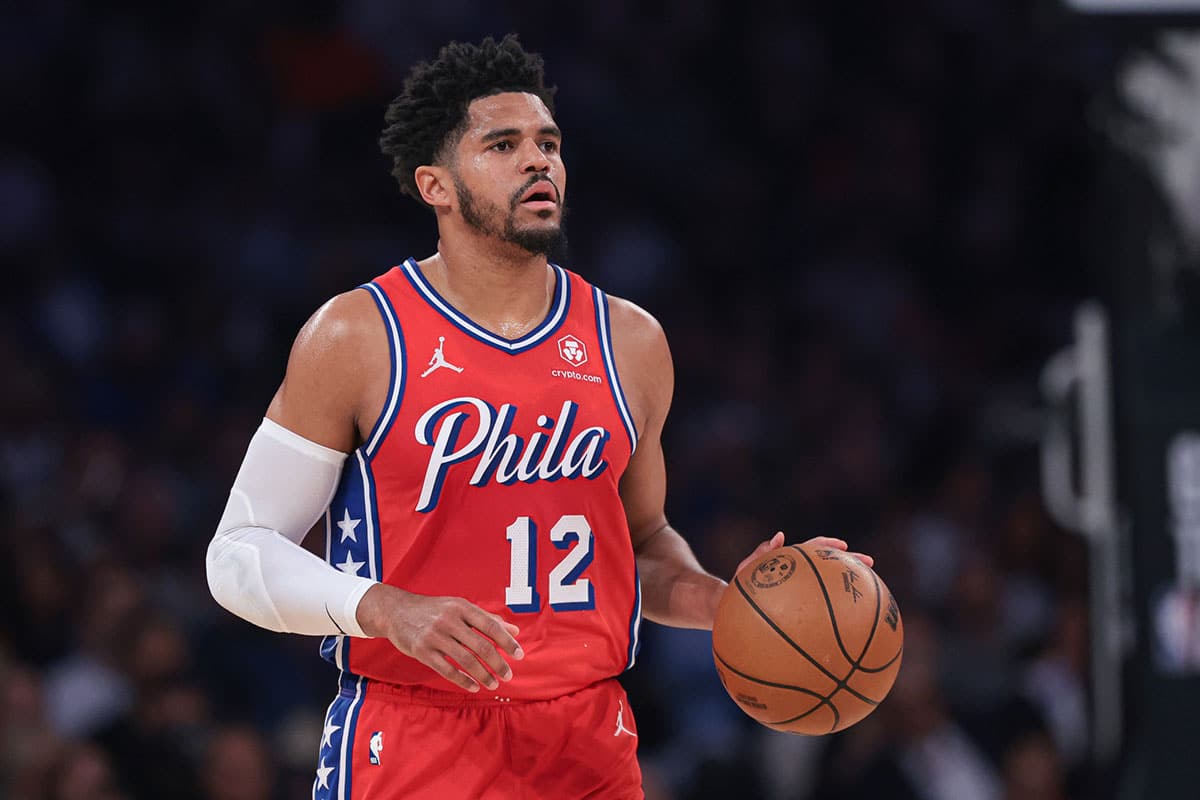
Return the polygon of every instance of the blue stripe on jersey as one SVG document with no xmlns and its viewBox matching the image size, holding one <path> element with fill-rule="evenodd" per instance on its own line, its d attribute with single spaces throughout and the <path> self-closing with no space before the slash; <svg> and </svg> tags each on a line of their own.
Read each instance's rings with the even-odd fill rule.
<svg viewBox="0 0 1200 800">
<path fill-rule="evenodd" d="M 327 635 L 321 638 L 319 651 L 322 658 L 342 669 L 343 665 L 338 658 L 345 636 L 339 635 Z M 327 563 L 332 564 L 332 533 L 333 525 L 331 512 L 332 506 L 338 497 L 336 493 L 325 513 L 325 526 L 326 538 L 325 559 Z M 345 467 L 343 467 L 343 478 L 345 471 Z"/>
<path fill-rule="evenodd" d="M 338 663 L 338 658 L 342 641 L 345 637 L 341 635 L 328 635 L 321 638 L 320 649 L 320 654 L 322 658 L 340 667 L 342 666 Z"/>
<path fill-rule="evenodd" d="M 381 546 L 377 522 L 378 514 L 373 473 L 362 448 L 358 448 L 346 462 L 339 483 L 326 514 L 326 561 L 345 573 L 380 581 L 381 569 Z M 320 647 L 321 656 L 332 663 L 340 670 L 348 670 L 351 636 L 325 636 Z"/>
<path fill-rule="evenodd" d="M 549 265 L 555 270 L 556 284 L 554 305 L 545 320 L 528 333 L 516 339 L 509 339 L 498 336 L 478 325 L 452 306 L 428 283 L 414 259 L 410 258 L 404 262 L 403 271 L 414 288 L 430 305 L 462 332 L 477 340 L 511 354 L 516 354 L 532 348 L 554 333 L 568 316 L 571 294 L 570 278 L 559 265 Z"/>
<path fill-rule="evenodd" d="M 631 443 L 631 453 L 637 449 L 637 434 L 618 376 L 611 341 L 607 296 L 598 287 L 593 287 L 594 300 L 597 329 L 602 351 L 603 360 L 613 398 L 625 427 Z"/>
<path fill-rule="evenodd" d="M 313 800 L 329 800 L 332 795 L 332 790 L 336 785 L 335 772 L 325 771 L 332 766 L 336 772 L 336 763 L 330 763 L 340 746 L 340 738 L 344 730 L 345 704 L 339 691 L 329 706 L 325 717 L 318 751 L 317 774 L 314 779 L 311 796 Z M 325 740 L 328 732 L 329 742 Z M 338 637 L 325 637 L 332 639 Z"/>
<path fill-rule="evenodd" d="M 376 284 L 372 282 L 359 287 L 369 291 L 374 299 L 387 328 L 390 360 L 390 370 L 389 389 L 383 410 L 367 438 L 363 448 L 368 458 L 374 455 L 397 415 L 403 395 L 407 372 L 406 355 L 403 332 L 392 304 L 384 291 Z"/>
<path fill-rule="evenodd" d="M 640 631 L 642 599 L 640 581 L 640 575 L 635 564 L 635 602 L 630 622 L 629 640 L 626 671 L 633 667 L 640 647 Z"/>
<path fill-rule="evenodd" d="M 346 733 L 341 743 L 337 800 L 352 800 L 352 766 L 358 718 L 366 690 L 367 682 L 365 678 L 343 673 L 340 680 L 343 685 L 343 691 L 348 694 L 352 685 L 354 693 L 348 711 L 346 726 Z"/>
<path fill-rule="evenodd" d="M 327 711 L 320 741 L 316 775 L 313 783 L 312 800 L 350 800 L 351 794 L 352 762 L 354 751 L 355 729 L 366 688 L 366 679 L 343 673 L 339 676 L 339 690 Z"/>
<path fill-rule="evenodd" d="M 374 474 L 370 462 L 363 454 L 361 447 L 355 454 L 358 461 L 363 483 L 363 496 L 366 518 L 368 545 L 368 577 L 378 581 L 382 581 L 381 540 L 378 519 L 378 508 L 377 495 Z"/>
</svg>

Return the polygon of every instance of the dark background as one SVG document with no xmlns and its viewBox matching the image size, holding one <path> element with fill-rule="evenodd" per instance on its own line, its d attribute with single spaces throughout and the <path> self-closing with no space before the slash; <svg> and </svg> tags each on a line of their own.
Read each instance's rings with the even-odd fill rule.
<svg viewBox="0 0 1200 800">
<path fill-rule="evenodd" d="M 1116 29 L 1067 16 L 1048 3 L 945 0 L 845 5 L 809 12 L 768 0 L 563 3 L 246 3 L 47 2 L 7 10 L 0 31 L 0 252 L 5 278 L 0 317 L 0 795 L 14 800 L 144 798 L 245 800 L 306 796 L 334 674 L 310 639 L 264 633 L 220 610 L 206 591 L 203 554 L 246 446 L 280 378 L 295 331 L 323 301 L 435 246 L 434 218 L 398 192 L 376 144 L 385 108 L 409 67 L 448 41 L 514 32 L 546 58 L 570 173 L 569 268 L 658 316 L 672 344 L 679 387 L 665 436 L 670 482 L 668 514 L 712 571 L 726 577 L 756 543 L 781 528 L 794 540 L 833 534 L 874 555 L 906 618 L 906 664 L 889 703 L 850 732 L 815 740 L 770 733 L 739 713 L 715 679 L 706 634 L 646 627 L 641 659 L 626 681 L 638 719 L 649 797 L 768 797 L 1078 800 L 1105 796 L 1100 771 L 1088 765 L 1086 567 L 1083 544 L 1050 523 L 1037 493 L 1038 370 L 1069 339 L 1072 308 L 1094 292 L 1089 207 L 1101 155 L 1088 116 L 1123 51 Z"/>
</svg>

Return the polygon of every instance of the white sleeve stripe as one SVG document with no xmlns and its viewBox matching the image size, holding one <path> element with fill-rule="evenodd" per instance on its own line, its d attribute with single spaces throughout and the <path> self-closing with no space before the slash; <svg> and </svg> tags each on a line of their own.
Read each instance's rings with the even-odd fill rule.
<svg viewBox="0 0 1200 800">
<path fill-rule="evenodd" d="M 282 426 L 268 418 L 264 417 L 259 429 L 263 434 L 303 454 L 317 459 L 340 469 L 348 454 L 324 446 L 305 438 Z"/>
</svg>

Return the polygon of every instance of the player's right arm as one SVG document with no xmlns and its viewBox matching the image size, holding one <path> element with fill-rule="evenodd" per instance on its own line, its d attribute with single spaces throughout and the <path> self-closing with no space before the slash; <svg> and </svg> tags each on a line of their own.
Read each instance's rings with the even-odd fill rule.
<svg viewBox="0 0 1200 800">
<path fill-rule="evenodd" d="M 425 596 L 342 572 L 305 550 L 299 542 L 324 513 L 335 491 L 345 459 L 378 418 L 387 391 L 389 355 L 383 323 L 368 292 L 354 291 L 329 300 L 302 328 L 289 355 L 286 375 L 247 451 L 206 558 L 209 587 L 218 603 L 249 622 L 279 632 L 387 638 L 403 653 L 418 660 L 469 692 L 498 686 L 491 673 L 509 680 L 512 672 L 497 648 L 519 658 L 524 657 L 513 636 L 518 629 L 461 598 Z"/>
</svg>

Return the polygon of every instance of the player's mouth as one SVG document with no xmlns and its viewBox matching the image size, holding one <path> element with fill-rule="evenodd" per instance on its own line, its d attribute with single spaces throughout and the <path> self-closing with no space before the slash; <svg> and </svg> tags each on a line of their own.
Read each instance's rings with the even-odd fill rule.
<svg viewBox="0 0 1200 800">
<path fill-rule="evenodd" d="M 533 184 L 519 199 L 518 204 L 535 212 L 552 211 L 558 207 L 558 195 L 556 187 L 549 180 L 540 180 Z"/>
</svg>

